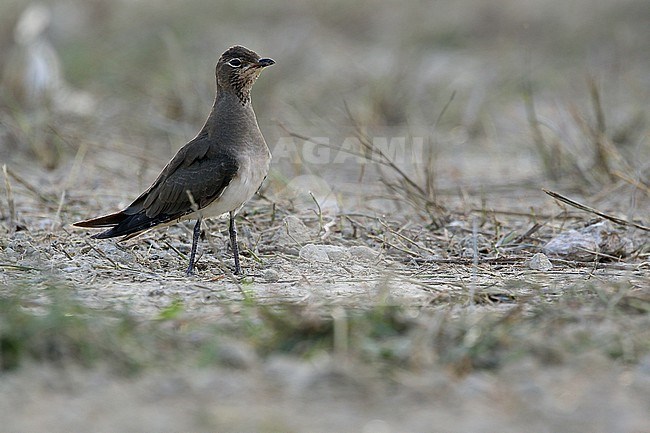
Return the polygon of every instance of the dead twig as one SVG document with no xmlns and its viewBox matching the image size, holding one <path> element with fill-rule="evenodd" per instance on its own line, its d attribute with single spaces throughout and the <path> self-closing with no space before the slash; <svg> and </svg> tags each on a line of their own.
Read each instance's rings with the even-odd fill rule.
<svg viewBox="0 0 650 433">
<path fill-rule="evenodd" d="M 83 238 L 82 237 L 83 242 L 91 249 L 101 256 L 103 258 L 110 262 L 114 267 L 116 269 L 124 269 L 124 267 L 119 264 L 112 259 L 102 251 L 90 243 L 87 239 Z"/>
<path fill-rule="evenodd" d="M 319 232 L 318 235 L 320 235 L 323 231 L 323 219 L 322 210 L 320 205 L 318 201 L 314 195 L 310 190 L 309 194 L 316 205 L 318 210 L 316 213 L 318 217 L 319 228 Z"/>
<path fill-rule="evenodd" d="M 536 223 L 534 225 L 523 234 L 519 236 L 512 240 L 512 243 L 517 244 L 521 242 L 525 239 L 529 238 L 540 229 L 543 225 L 544 224 Z"/>
<path fill-rule="evenodd" d="M 42 269 L 26 266 L 18 265 L 10 263 L 0 263 L 0 268 L 7 269 L 12 269 L 20 271 L 42 271 Z"/>
<path fill-rule="evenodd" d="M 421 245 L 416 241 L 412 239 L 397 231 L 393 230 L 390 226 L 380 219 L 379 222 L 383 227 L 396 236 L 419 249 L 428 253 L 435 256 L 436 252 L 428 248 Z"/>
<path fill-rule="evenodd" d="M 610 215 L 591 207 L 585 205 L 568 198 L 558 193 L 545 189 L 541 189 L 548 195 L 564 203 L 576 208 L 596 215 L 620 225 L 634 227 L 646 231 L 650 231 L 650 227 L 629 221 Z"/>
<path fill-rule="evenodd" d="M 164 244 L 173 251 L 183 260 L 187 260 L 187 256 L 175 247 L 169 242 L 167 240 L 163 240 Z"/>
<path fill-rule="evenodd" d="M 323 225 L 324 232 L 323 235 L 321 235 L 320 239 L 323 240 L 327 239 L 332 233 L 331 228 L 337 224 L 337 223 L 336 219 L 332 219 L 331 221 Z"/>
<path fill-rule="evenodd" d="M 2 168 L 4 176 L 5 186 L 9 215 L 8 214 L 9 220 L 9 232 L 13 234 L 16 229 L 16 220 L 15 207 L 11 185 L 8 174 L 8 169 L 5 163 Z"/>
<path fill-rule="evenodd" d="M 375 240 L 380 243 L 388 247 L 393 248 L 415 258 L 422 258 L 422 256 L 421 255 L 414 252 L 398 246 L 383 238 L 374 235 L 368 234 L 368 238 L 371 239 Z"/>
<path fill-rule="evenodd" d="M 59 225 L 62 224 L 61 216 L 61 212 L 65 201 L 66 196 L 66 192 L 64 188 L 61 194 L 61 198 L 60 198 L 58 207 L 57 208 L 55 216 L 53 219 L 51 226 L 51 230 L 54 231 L 56 227 L 57 221 Z"/>
</svg>

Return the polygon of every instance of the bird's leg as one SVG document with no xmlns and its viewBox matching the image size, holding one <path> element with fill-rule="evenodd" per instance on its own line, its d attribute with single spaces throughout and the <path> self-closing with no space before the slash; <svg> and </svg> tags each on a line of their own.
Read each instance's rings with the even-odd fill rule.
<svg viewBox="0 0 650 433">
<path fill-rule="evenodd" d="M 191 250 L 189 265 L 186 271 L 186 275 L 189 276 L 193 274 L 194 266 L 194 262 L 198 243 L 201 231 L 201 224 L 203 218 L 199 217 L 194 227 L 193 232 L 193 240 Z"/>
<path fill-rule="evenodd" d="M 241 275 L 241 270 L 239 256 L 239 250 L 237 240 L 237 233 L 235 225 L 235 214 L 231 210 L 230 215 L 229 231 L 231 243 L 231 247 L 233 252 L 235 265 L 235 275 Z"/>
</svg>

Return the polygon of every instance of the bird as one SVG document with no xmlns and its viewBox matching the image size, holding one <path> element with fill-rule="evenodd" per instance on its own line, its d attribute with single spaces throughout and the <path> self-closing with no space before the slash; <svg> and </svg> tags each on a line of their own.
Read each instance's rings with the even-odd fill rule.
<svg viewBox="0 0 650 433">
<path fill-rule="evenodd" d="M 271 160 L 271 153 L 261 132 L 251 102 L 251 89 L 263 69 L 276 63 L 273 59 L 264 57 L 245 47 L 238 45 L 229 48 L 221 55 L 216 65 L 216 93 L 211 111 L 199 133 L 179 150 L 163 169 L 152 184 L 126 208 L 118 212 L 73 223 L 78 228 L 110 228 L 91 237 L 97 239 L 103 239 L 123 236 L 122 241 L 135 237 L 156 227 L 167 226 L 185 220 L 195 220 L 189 264 L 185 272 L 188 277 L 194 273 L 195 257 L 201 230 L 201 223 L 204 218 L 229 215 L 229 233 L 232 252 L 234 256 L 234 274 L 241 274 L 235 217 L 244 204 L 256 193 L 268 174 Z"/>
</svg>

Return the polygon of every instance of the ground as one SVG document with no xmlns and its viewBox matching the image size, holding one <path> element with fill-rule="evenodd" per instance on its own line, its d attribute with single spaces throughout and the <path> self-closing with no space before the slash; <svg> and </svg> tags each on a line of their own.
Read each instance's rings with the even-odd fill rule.
<svg viewBox="0 0 650 433">
<path fill-rule="evenodd" d="M 453 432 L 457 431 L 650 432 L 650 292 L 648 72 L 647 46 L 650 11 L 646 2 L 495 2 L 481 6 L 467 1 L 411 4 L 380 0 L 347 5 L 335 1 L 228 5 L 197 1 L 178 6 L 152 1 L 140 4 L 52 3 L 50 29 L 43 35 L 58 59 L 45 76 L 57 76 L 47 93 L 33 95 L 23 59 L 44 55 L 43 45 L 2 31 L 0 157 L 4 167 L 0 246 L 0 417 L 5 431 Z M 174 152 L 197 132 L 211 104 L 215 56 L 236 42 L 277 60 L 254 85 L 253 105 L 274 158 L 267 182 L 237 217 L 244 276 L 233 276 L 226 220 L 212 219 L 203 225 L 196 275 L 185 277 L 193 222 L 151 231 L 130 241 L 97 240 L 71 222 L 121 209 L 147 187 Z M 14 1 L 0 7 L 2 29 L 13 29 L 27 4 Z"/>
</svg>

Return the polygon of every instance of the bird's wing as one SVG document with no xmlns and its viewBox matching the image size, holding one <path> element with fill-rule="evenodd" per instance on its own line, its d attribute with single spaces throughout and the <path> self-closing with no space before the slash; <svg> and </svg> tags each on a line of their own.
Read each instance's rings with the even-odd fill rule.
<svg viewBox="0 0 650 433">
<path fill-rule="evenodd" d="M 191 196 L 198 209 L 204 208 L 221 195 L 229 183 L 237 174 L 239 168 L 236 158 L 223 151 L 216 151 L 216 147 L 208 141 L 207 137 L 199 136 L 181 149 L 163 170 L 153 184 L 124 211 L 128 214 L 134 214 L 144 212 L 148 218 L 154 218 L 165 215 L 170 220 L 192 212 L 195 208 L 190 198 Z"/>
</svg>

